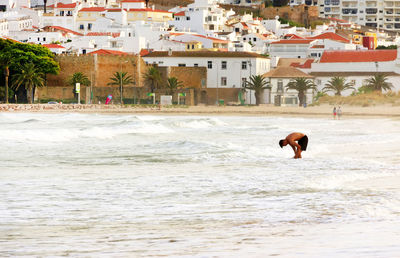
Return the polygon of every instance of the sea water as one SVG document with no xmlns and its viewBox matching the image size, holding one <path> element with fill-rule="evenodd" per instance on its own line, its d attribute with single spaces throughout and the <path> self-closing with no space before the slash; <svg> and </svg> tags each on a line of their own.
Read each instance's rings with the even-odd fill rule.
<svg viewBox="0 0 400 258">
<path fill-rule="evenodd" d="M 200 257 L 400 257 L 400 121 L 389 119 L 364 119 L 348 118 L 339 121 L 326 118 L 223 116 L 163 116 L 76 114 L 23 114 L 1 113 L 0 119 L 0 257 L 38 256 L 129 257 L 157 256 Z M 291 147 L 279 148 L 278 141 L 295 130 L 309 135 L 309 146 L 302 159 L 294 160 Z"/>
</svg>

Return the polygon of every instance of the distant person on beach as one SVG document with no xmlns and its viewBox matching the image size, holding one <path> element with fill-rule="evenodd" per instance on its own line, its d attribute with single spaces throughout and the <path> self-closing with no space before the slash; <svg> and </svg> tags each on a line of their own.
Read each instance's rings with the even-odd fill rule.
<svg viewBox="0 0 400 258">
<path fill-rule="evenodd" d="M 294 159 L 302 158 L 301 153 L 302 151 L 306 151 L 308 143 L 308 137 L 304 134 L 298 132 L 294 132 L 294 133 L 289 134 L 286 138 L 279 141 L 279 144 L 281 148 L 289 144 L 292 148 L 295 154 Z"/>
<path fill-rule="evenodd" d="M 337 112 L 336 107 L 337 106 L 334 106 L 333 111 L 333 119 L 336 119 Z"/>
<path fill-rule="evenodd" d="M 337 110 L 337 115 L 339 121 L 342 115 L 342 111 L 340 105 Z"/>
</svg>

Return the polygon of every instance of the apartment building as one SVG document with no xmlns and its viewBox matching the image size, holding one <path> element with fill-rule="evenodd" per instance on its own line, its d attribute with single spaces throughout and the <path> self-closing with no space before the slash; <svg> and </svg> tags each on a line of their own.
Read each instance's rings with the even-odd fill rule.
<svg viewBox="0 0 400 258">
<path fill-rule="evenodd" d="M 319 0 L 319 11 L 321 17 L 329 17 L 347 20 L 358 24 L 381 29 L 400 31 L 400 1 L 392 0 Z"/>
</svg>

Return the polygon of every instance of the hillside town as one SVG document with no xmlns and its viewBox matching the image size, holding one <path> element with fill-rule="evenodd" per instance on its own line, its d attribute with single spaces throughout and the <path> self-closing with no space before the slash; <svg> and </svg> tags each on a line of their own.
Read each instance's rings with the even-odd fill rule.
<svg viewBox="0 0 400 258">
<path fill-rule="evenodd" d="M 400 39 L 397 34 L 400 29 L 400 5 L 394 1 L 319 1 L 290 0 L 285 10 L 300 8 L 316 13 L 317 23 L 304 16 L 297 22 L 291 21 L 289 13 L 277 14 L 270 12 L 265 2 L 252 0 L 195 0 L 185 6 L 175 6 L 171 8 L 145 0 L 0 0 L 0 38 L 20 44 L 40 45 L 52 52 L 60 66 L 59 73 L 46 75 L 46 89 L 42 88 L 33 93 L 33 99 L 58 100 L 76 98 L 76 91 L 68 90 L 75 85 L 66 83 L 74 73 L 83 72 L 89 82 L 81 93 L 83 101 L 87 103 L 104 103 L 109 94 L 114 95 L 113 103 L 127 103 L 130 97 L 135 104 L 143 98 L 155 96 L 154 103 L 160 103 L 160 95 L 172 95 L 171 104 L 181 97 L 186 105 L 213 104 L 269 104 L 279 106 L 305 106 L 313 103 L 318 94 L 342 95 L 346 96 L 364 91 L 371 81 L 381 79 L 395 92 L 400 91 L 400 54 L 397 49 Z M 175 77 L 174 91 L 166 92 L 160 90 L 162 82 L 153 75 L 158 72 L 165 82 Z M 331 85 L 337 80 L 345 87 L 339 91 Z M 108 79 L 114 75 L 122 78 L 113 85 Z M 121 83 L 124 72 L 130 78 L 129 83 Z M 311 86 L 300 91 L 298 86 L 303 82 Z M 261 85 L 256 81 L 262 78 Z"/>
</svg>

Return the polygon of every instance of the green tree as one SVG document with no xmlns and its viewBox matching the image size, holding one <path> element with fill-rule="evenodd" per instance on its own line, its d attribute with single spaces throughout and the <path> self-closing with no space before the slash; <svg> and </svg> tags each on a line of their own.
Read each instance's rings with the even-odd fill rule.
<svg viewBox="0 0 400 258">
<path fill-rule="evenodd" d="M 28 44 L 21 43 L 8 40 L 0 39 L 0 52 L 3 57 L 7 55 L 7 59 L 11 59 L 11 62 L 8 67 L 9 70 L 8 75 L 16 74 L 20 74 L 25 64 L 30 63 L 34 64 L 35 69 L 45 78 L 46 74 L 57 74 L 60 68 L 58 62 L 56 62 L 53 55 L 50 50 L 40 45 Z M 26 89 L 20 86 L 21 90 L 25 90 Z M 34 86 L 33 92 L 34 94 L 35 88 Z"/>
<path fill-rule="evenodd" d="M 72 76 L 68 78 L 67 83 L 69 85 L 74 86 L 77 84 L 75 83 L 80 83 L 80 84 L 85 86 L 89 86 L 91 82 L 90 81 L 86 75 L 81 72 L 77 72 L 72 75 Z"/>
<path fill-rule="evenodd" d="M 260 75 L 252 75 L 254 76 L 250 76 L 250 81 L 246 81 L 245 88 L 250 90 L 254 90 L 255 91 L 256 105 L 259 105 L 261 101 L 261 95 L 263 91 L 263 90 L 269 88 L 268 83 L 264 77 Z"/>
<path fill-rule="evenodd" d="M 146 73 L 144 74 L 144 78 L 147 83 L 149 83 L 150 87 L 150 91 L 153 93 L 156 88 L 158 88 L 161 83 L 161 74 L 159 70 L 155 67 L 150 67 Z"/>
<path fill-rule="evenodd" d="M 391 90 L 392 86 L 393 87 L 392 83 L 388 82 L 387 83 L 388 78 L 387 75 L 383 74 L 375 74 L 374 76 L 366 80 L 366 87 L 371 89 L 374 91 L 379 91 L 381 92 L 385 90 Z"/>
<path fill-rule="evenodd" d="M 121 103 L 122 105 L 123 93 L 123 89 L 125 85 L 129 85 L 134 83 L 133 82 L 132 76 L 127 74 L 127 72 L 115 72 L 113 75 L 113 77 L 110 77 L 110 82 L 106 85 L 116 85 L 120 87 L 120 93 Z"/>
<path fill-rule="evenodd" d="M 9 103 L 8 97 L 9 93 L 9 83 L 10 69 L 9 69 L 12 63 L 13 59 L 12 60 L 12 55 L 10 54 L 10 50 L 4 49 L 0 53 L 0 66 L 3 67 L 4 71 L 5 83 L 5 93 L 4 91 L 5 99 L 5 103 Z"/>
<path fill-rule="evenodd" d="M 166 94 L 173 95 L 178 88 L 183 87 L 183 82 L 178 80 L 176 77 L 169 77 L 167 80 L 166 86 L 167 90 L 168 93 Z"/>
<path fill-rule="evenodd" d="M 312 80 L 307 79 L 303 77 L 298 77 L 300 78 L 296 78 L 288 83 L 286 87 L 287 91 L 289 89 L 296 90 L 298 93 L 299 102 L 299 106 L 303 106 L 305 101 L 305 95 L 307 91 L 311 89 L 313 90 L 317 90 L 316 86 Z"/>
<path fill-rule="evenodd" d="M 325 84 L 326 86 L 322 89 L 324 93 L 325 92 L 332 91 L 334 92 L 336 96 L 341 96 L 341 92 L 346 90 L 353 89 L 354 89 L 353 84 L 351 83 L 346 83 L 346 78 L 337 76 L 332 78 Z"/>
<path fill-rule="evenodd" d="M 28 101 L 31 105 L 34 101 L 34 93 L 33 89 L 36 87 L 43 87 L 44 85 L 44 75 L 39 71 L 38 70 L 33 63 L 26 63 L 22 68 L 20 73 L 17 73 L 13 75 L 13 85 L 14 89 L 18 90 L 22 85 L 24 86 L 27 92 L 27 95 Z"/>
</svg>

